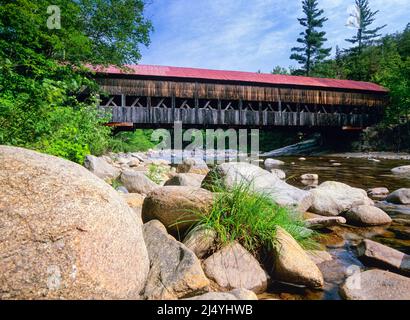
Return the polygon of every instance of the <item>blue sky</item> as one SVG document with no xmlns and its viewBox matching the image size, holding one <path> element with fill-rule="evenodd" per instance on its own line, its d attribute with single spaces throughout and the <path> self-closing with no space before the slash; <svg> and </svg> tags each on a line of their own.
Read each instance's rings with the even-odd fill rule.
<svg viewBox="0 0 410 320">
<path fill-rule="evenodd" d="M 270 72 L 276 64 L 287 67 L 296 63 L 289 59 L 291 49 L 296 43 L 297 36 L 302 30 L 296 18 L 302 17 L 301 1 L 296 0 L 150 0 L 146 10 L 146 16 L 152 20 L 155 30 L 151 36 L 151 46 L 142 50 L 143 57 L 140 63 L 145 64 L 207 68 L 213 69 Z M 329 19 L 325 25 L 329 46 L 345 48 L 350 45 L 343 40 L 354 34 L 355 30 L 345 27 L 348 16 L 348 7 L 353 4 L 354 0 L 319 0 L 319 5 L 325 10 L 325 14 Z M 403 30 L 406 25 L 410 20 L 410 0 L 369 0 L 373 10 L 381 10 L 374 25 L 389 24 L 382 32 L 389 33 Z"/>
</svg>

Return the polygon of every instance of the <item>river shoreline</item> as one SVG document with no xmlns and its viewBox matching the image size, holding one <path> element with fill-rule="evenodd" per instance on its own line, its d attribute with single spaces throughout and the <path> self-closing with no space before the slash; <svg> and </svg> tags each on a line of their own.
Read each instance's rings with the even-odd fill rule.
<svg viewBox="0 0 410 320">
<path fill-rule="evenodd" d="M 346 158 L 367 159 L 371 159 L 392 160 L 410 160 L 410 153 L 404 153 L 384 152 L 347 152 L 343 153 L 331 153 L 323 155 L 321 156 L 325 156 L 339 158 Z"/>
</svg>

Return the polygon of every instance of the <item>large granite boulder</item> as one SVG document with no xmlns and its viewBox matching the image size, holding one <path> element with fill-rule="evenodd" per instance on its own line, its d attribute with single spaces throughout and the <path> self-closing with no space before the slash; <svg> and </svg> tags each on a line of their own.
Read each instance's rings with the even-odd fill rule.
<svg viewBox="0 0 410 320">
<path fill-rule="evenodd" d="M 265 170 L 270 171 L 281 166 L 285 165 L 286 164 L 282 161 L 274 159 L 266 159 L 264 162 L 264 164 Z"/>
<path fill-rule="evenodd" d="M 386 201 L 395 204 L 401 204 L 406 205 L 410 204 L 410 188 L 404 188 L 397 190 L 390 194 L 386 199 Z"/>
<path fill-rule="evenodd" d="M 95 175 L 100 178 L 106 181 L 111 181 L 116 179 L 120 176 L 121 172 L 120 169 L 115 167 L 107 162 L 104 158 L 90 155 L 85 158 L 84 165 L 85 169 L 86 168 Z"/>
<path fill-rule="evenodd" d="M 393 174 L 397 175 L 410 176 L 410 165 L 406 165 L 408 166 L 403 166 L 394 168 L 391 170 Z"/>
<path fill-rule="evenodd" d="M 209 170 L 209 169 L 206 163 L 203 159 L 195 158 L 191 158 L 183 160 L 183 163 L 179 164 L 177 168 L 177 173 L 190 173 L 195 174 L 204 175 L 208 174 Z"/>
<path fill-rule="evenodd" d="M 217 240 L 217 233 L 212 229 L 204 227 L 196 228 L 186 236 L 183 242 L 187 247 L 195 253 L 198 258 L 202 259 L 210 252 L 216 248 Z"/>
<path fill-rule="evenodd" d="M 139 172 L 130 170 L 125 170 L 121 175 L 121 181 L 125 188 L 131 193 L 135 193 L 142 194 L 146 195 L 152 191 L 160 187 L 160 186 L 148 178 L 143 172 Z"/>
<path fill-rule="evenodd" d="M 137 299 L 144 286 L 149 269 L 148 256 L 142 233 L 142 222 L 114 189 L 81 166 L 62 159 L 19 148 L 0 146 L 0 299 Z"/>
<path fill-rule="evenodd" d="M 348 211 L 345 215 L 347 220 L 351 224 L 361 226 L 373 226 L 384 225 L 388 224 L 392 222 L 392 220 L 389 215 L 382 210 L 374 206 L 365 205 L 361 205 L 353 208 Z"/>
<path fill-rule="evenodd" d="M 366 191 L 361 189 L 351 187 L 342 183 L 329 181 L 323 183 L 311 191 L 313 198 L 313 203 L 309 211 L 324 216 L 337 216 L 355 207 L 362 205 L 368 205 L 373 206 L 374 202 L 368 197 Z"/>
<path fill-rule="evenodd" d="M 145 198 L 142 210 L 142 216 L 144 223 L 153 220 L 158 220 L 165 225 L 169 232 L 175 235 L 179 233 L 184 233 L 200 219 L 202 215 L 206 215 L 212 207 L 214 198 L 212 193 L 207 190 L 199 188 L 191 187 L 168 186 L 157 189 L 152 192 Z"/>
<path fill-rule="evenodd" d="M 278 226 L 275 238 L 274 246 L 272 254 L 273 262 L 273 268 L 271 272 L 273 278 L 279 281 L 305 286 L 316 289 L 321 289 L 324 285 L 323 275 L 314 262 L 310 259 L 308 255 L 290 234 Z"/>
<path fill-rule="evenodd" d="M 386 269 L 395 272 L 401 273 L 405 275 L 410 275 L 410 256 L 406 254 L 394 249 L 373 241 L 366 239 L 357 247 L 358 256 L 360 260 L 364 263 L 370 266 L 375 267 Z"/>
<path fill-rule="evenodd" d="M 342 297 L 348 300 L 410 300 L 410 278 L 385 271 L 377 270 L 371 270 L 355 274 L 354 274 L 347 279 L 345 283 L 341 288 L 341 293 Z"/>
<path fill-rule="evenodd" d="M 252 190 L 266 194 L 267 194 L 280 205 L 297 207 L 302 212 L 306 211 L 312 204 L 312 198 L 309 192 L 294 187 L 281 180 L 275 175 L 254 165 L 246 163 L 225 163 L 218 166 L 208 174 L 203 183 L 204 188 L 212 189 L 214 185 L 221 183 L 227 188 L 231 188 L 237 184 L 249 184 Z"/>
<path fill-rule="evenodd" d="M 204 293 L 208 291 L 209 281 L 204 274 L 200 262 L 193 252 L 184 245 L 168 234 L 166 228 L 158 220 L 153 220 L 144 225 L 144 236 L 147 247 L 151 267 L 148 275 L 148 279 L 145 287 L 144 294 L 145 298 L 151 300 L 171 300 L 193 296 Z"/>
<path fill-rule="evenodd" d="M 268 279 L 266 273 L 261 267 L 258 261 L 244 248 L 238 243 L 234 243 L 227 246 L 215 253 L 203 262 L 204 270 L 209 279 L 213 280 L 223 290 L 239 289 L 240 288 L 250 290 L 258 294 L 266 291 Z"/>
</svg>

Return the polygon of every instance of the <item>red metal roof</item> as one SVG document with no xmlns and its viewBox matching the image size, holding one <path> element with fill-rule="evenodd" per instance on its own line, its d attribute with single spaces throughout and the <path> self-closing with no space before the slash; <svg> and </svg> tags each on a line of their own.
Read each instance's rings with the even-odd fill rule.
<svg viewBox="0 0 410 320">
<path fill-rule="evenodd" d="M 308 86 L 315 87 L 345 89 L 381 92 L 389 92 L 385 88 L 373 83 L 348 80 L 338 80 L 334 79 L 318 78 L 299 76 L 278 75 L 246 72 L 213 70 L 192 68 L 174 67 L 146 65 L 127 65 L 127 70 L 123 70 L 117 67 L 92 67 L 91 69 L 98 73 L 114 75 L 132 75 L 158 77 L 194 79 L 222 81 L 239 82 L 279 85 Z"/>
</svg>

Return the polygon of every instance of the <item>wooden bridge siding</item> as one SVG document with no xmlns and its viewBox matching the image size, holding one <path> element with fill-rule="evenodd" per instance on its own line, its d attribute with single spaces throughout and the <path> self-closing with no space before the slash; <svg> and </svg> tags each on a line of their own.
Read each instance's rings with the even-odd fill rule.
<svg viewBox="0 0 410 320">
<path fill-rule="evenodd" d="M 207 109 L 177 109 L 165 108 L 117 107 L 101 107 L 107 112 L 112 112 L 112 121 L 120 123 L 127 122 L 137 124 L 171 125 L 176 121 L 181 121 L 186 125 L 223 126 L 283 126 L 332 127 L 343 127 L 347 126 L 356 127 L 363 127 L 372 124 L 373 120 L 371 116 L 367 114 L 339 114 L 304 112 L 284 112 L 227 110 L 223 111 Z"/>
</svg>

